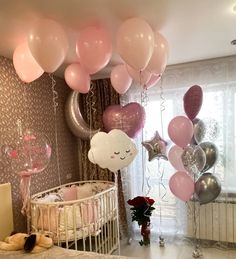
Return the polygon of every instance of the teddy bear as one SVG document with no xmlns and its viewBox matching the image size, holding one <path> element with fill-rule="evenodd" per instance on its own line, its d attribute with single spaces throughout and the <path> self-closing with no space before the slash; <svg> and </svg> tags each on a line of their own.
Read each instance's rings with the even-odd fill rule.
<svg viewBox="0 0 236 259">
<path fill-rule="evenodd" d="M 0 250 L 11 251 L 23 250 L 28 253 L 38 253 L 43 251 L 53 246 L 53 242 L 51 238 L 43 234 L 37 233 L 33 233 L 29 235 L 24 233 L 17 233 L 5 238 L 5 241 L 0 241 Z"/>
</svg>

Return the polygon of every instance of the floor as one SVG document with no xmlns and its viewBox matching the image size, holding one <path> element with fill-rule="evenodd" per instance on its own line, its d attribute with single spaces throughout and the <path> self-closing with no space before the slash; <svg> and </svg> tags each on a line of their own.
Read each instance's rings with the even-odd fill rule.
<svg viewBox="0 0 236 259">
<path fill-rule="evenodd" d="M 195 249 L 191 246 L 185 245 L 181 245 L 167 244 L 161 248 L 158 243 L 153 243 L 148 247 L 144 247 L 139 245 L 138 241 L 132 241 L 130 245 L 128 244 L 121 244 L 121 255 L 128 256 L 136 258 L 149 259 L 157 259 L 161 258 L 170 259 L 193 259 L 192 254 Z M 205 249 L 202 249 L 203 256 L 199 258 L 206 259 L 236 259 L 236 250 L 227 250 L 227 251 L 214 248 L 209 248 Z"/>
</svg>

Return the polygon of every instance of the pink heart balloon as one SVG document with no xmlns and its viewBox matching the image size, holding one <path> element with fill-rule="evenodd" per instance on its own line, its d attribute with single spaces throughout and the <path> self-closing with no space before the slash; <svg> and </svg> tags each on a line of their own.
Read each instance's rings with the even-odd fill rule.
<svg viewBox="0 0 236 259">
<path fill-rule="evenodd" d="M 200 110 L 202 105 L 203 95 L 203 93 L 201 87 L 197 85 L 193 85 L 195 86 L 190 87 L 186 93 L 185 94 L 183 99 L 184 103 L 184 109 L 186 114 L 190 120 L 192 120 L 196 117 Z"/>
<path fill-rule="evenodd" d="M 146 116 L 145 115 L 145 110 L 140 104 L 133 102 L 122 107 L 121 105 L 111 105 L 107 107 L 103 114 L 103 123 L 106 130 L 108 132 L 113 129 L 119 129 L 123 131 L 131 138 L 132 138 L 136 137 L 139 132 L 144 126 Z"/>
</svg>

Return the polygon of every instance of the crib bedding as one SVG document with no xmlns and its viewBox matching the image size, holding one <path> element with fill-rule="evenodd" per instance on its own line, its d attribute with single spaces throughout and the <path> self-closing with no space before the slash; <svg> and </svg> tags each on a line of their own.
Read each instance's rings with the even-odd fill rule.
<svg viewBox="0 0 236 259">
<path fill-rule="evenodd" d="M 91 252 L 78 251 L 66 249 L 55 246 L 52 248 L 47 250 L 47 251 L 37 254 L 28 254 L 24 253 L 21 251 L 1 251 L 0 249 L 0 258 L 3 259 L 62 259 L 66 258 L 71 259 L 75 258 L 84 259 L 132 259 L 131 257 L 108 255 L 99 254 Z"/>
</svg>

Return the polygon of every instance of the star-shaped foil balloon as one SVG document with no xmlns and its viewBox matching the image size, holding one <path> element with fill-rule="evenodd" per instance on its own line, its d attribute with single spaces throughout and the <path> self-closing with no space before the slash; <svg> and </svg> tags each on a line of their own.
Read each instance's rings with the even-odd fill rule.
<svg viewBox="0 0 236 259">
<path fill-rule="evenodd" d="M 159 159 L 161 158 L 165 160 L 168 160 L 166 153 L 166 150 L 167 142 L 161 138 L 158 132 L 159 131 L 156 131 L 154 136 L 151 140 L 142 142 L 142 145 L 147 149 L 149 158 L 148 157 L 148 161 L 151 161 L 156 158 Z"/>
</svg>

